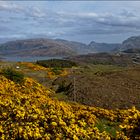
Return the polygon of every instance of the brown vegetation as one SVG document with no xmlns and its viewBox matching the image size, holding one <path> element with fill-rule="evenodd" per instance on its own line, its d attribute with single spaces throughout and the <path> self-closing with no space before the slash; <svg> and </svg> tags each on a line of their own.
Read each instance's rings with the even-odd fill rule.
<svg viewBox="0 0 140 140">
<path fill-rule="evenodd" d="M 115 70 L 111 69 L 109 70 L 107 69 L 103 71 L 104 70 L 98 70 L 92 71 L 92 69 L 86 68 L 88 69 L 84 68 L 83 70 L 78 69 L 70 75 L 62 78 L 60 77 L 56 80 L 55 80 L 53 84 L 59 85 L 58 87 L 62 86 L 62 84 L 64 85 L 62 92 L 68 96 L 70 100 L 74 100 L 74 96 L 76 96 L 76 101 L 87 105 L 102 107 L 111 109 L 118 108 L 128 108 L 134 105 L 138 108 L 140 109 L 140 103 L 139 105 L 140 97 L 140 67 L 137 67 L 133 68 L 126 68 Z M 58 89 L 60 93 L 60 89 L 58 88 Z M 77 95 L 74 95 L 74 91 L 75 93 Z M 75 83 L 74 80 L 74 76 L 75 78 Z M 67 89 L 67 91 L 65 90 L 64 89 Z M 69 86 L 69 91 L 68 89 Z"/>
</svg>

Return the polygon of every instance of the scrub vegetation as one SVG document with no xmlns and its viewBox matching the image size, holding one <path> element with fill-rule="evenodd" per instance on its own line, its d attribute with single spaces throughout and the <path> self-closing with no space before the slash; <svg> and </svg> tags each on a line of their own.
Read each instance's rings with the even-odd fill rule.
<svg viewBox="0 0 140 140">
<path fill-rule="evenodd" d="M 24 62 L 11 63 L 5 62 L 1 62 L 0 87 L 0 134 L 2 140 L 7 140 L 11 139 L 18 140 L 34 139 L 43 140 L 60 140 L 64 139 L 71 140 L 86 140 L 95 139 L 99 140 L 103 139 L 107 140 L 116 139 L 116 140 L 120 139 L 125 140 L 130 139 L 140 139 L 139 130 L 140 132 L 140 108 L 137 101 L 139 90 L 139 66 L 123 68 L 121 67 L 102 65 L 81 65 L 76 67 L 59 69 L 60 73 L 55 73 L 54 68 L 48 67 L 50 68 L 43 67 L 34 63 Z M 131 104 L 129 99 L 128 102 L 121 101 L 126 97 L 131 99 Z M 126 88 L 133 91 L 129 93 L 125 91 Z M 87 87 L 88 85 L 92 87 L 93 91 Z M 75 83 L 73 83 L 73 77 L 75 77 Z M 116 79 L 114 83 L 112 83 L 112 79 Z M 19 82 L 16 78 L 21 80 L 23 82 Z M 102 94 L 100 90 L 98 90 L 102 88 Z M 72 95 L 76 92 L 76 96 Z M 90 104 L 88 101 L 90 98 Z M 116 89 L 120 88 L 120 90 Z M 116 103 L 115 99 L 116 96 Z"/>
</svg>

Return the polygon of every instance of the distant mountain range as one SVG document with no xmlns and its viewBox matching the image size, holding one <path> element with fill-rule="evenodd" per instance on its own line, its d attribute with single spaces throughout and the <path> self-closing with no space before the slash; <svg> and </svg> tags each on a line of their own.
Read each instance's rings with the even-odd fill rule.
<svg viewBox="0 0 140 140">
<path fill-rule="evenodd" d="M 125 66 L 135 64 L 140 64 L 140 36 L 135 36 L 137 37 L 131 37 L 122 42 L 122 44 L 116 44 L 116 48 L 115 49 L 115 44 L 111 45 L 113 44 L 106 45 L 105 43 L 98 43 L 100 45 L 97 47 L 96 45 L 98 44 L 94 42 L 91 43 L 94 47 L 98 49 L 97 53 L 91 53 L 84 55 L 73 56 L 68 58 L 68 59 L 79 62 L 84 63 L 101 64 L 109 64 L 114 65 Z M 100 52 L 100 50 L 99 48 L 105 48 L 109 47 L 113 49 L 114 46 L 114 50 L 103 50 L 106 52 Z M 105 44 L 104 47 L 100 47 L 103 45 L 101 44 Z M 111 53 L 108 53 L 109 52 Z"/>
<path fill-rule="evenodd" d="M 122 48 L 121 46 L 120 51 L 124 51 L 130 49 L 140 49 L 140 36 L 135 36 L 131 37 L 122 42 Z"/>
<path fill-rule="evenodd" d="M 131 37 L 122 42 L 122 44 L 116 44 L 102 43 L 98 43 L 93 41 L 87 45 L 87 44 L 82 43 L 78 42 L 70 41 L 59 39 L 42 39 L 44 38 L 38 39 L 27 39 L 23 40 L 9 41 L 0 45 L 0 56 L 7 56 L 5 55 L 12 56 L 25 56 L 23 57 L 30 56 L 48 56 L 52 57 L 54 56 L 65 57 L 78 55 L 92 53 L 101 53 L 105 52 L 109 53 L 116 52 L 123 52 L 127 53 L 127 49 L 129 52 L 135 49 L 135 51 L 140 52 L 138 51 L 140 48 L 140 36 L 135 36 L 137 37 Z"/>
<path fill-rule="evenodd" d="M 62 42 L 50 39 L 29 39 L 25 40 L 22 40 L 12 41 L 2 44 L 0 47 L 1 54 L 5 55 L 20 56 L 68 56 L 75 55 L 76 53 L 70 46 Z"/>
<path fill-rule="evenodd" d="M 105 52 L 111 52 L 115 50 L 116 49 L 120 48 L 121 46 L 121 44 L 116 44 L 102 43 L 97 43 L 93 41 L 88 45 L 88 50 L 89 48 L 90 52 L 100 53 Z"/>
</svg>

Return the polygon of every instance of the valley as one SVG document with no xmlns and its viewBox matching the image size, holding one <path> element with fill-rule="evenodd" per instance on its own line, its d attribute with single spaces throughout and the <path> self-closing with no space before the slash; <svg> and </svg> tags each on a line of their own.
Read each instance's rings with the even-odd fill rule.
<svg viewBox="0 0 140 140">
<path fill-rule="evenodd" d="M 24 41 L 25 46 L 20 44 L 15 49 L 15 41 L 13 45 L 2 46 L 1 57 L 5 56 L 4 53 L 10 58 L 6 60 L 2 58 L 0 62 L 0 101 L 1 111 L 0 134 L 2 134 L 2 140 L 7 140 L 11 138 L 16 139 L 44 139 L 51 140 L 55 139 L 59 140 L 64 139 L 73 140 L 104 139 L 108 140 L 115 139 L 140 139 L 139 133 L 140 103 L 139 105 L 140 97 L 140 65 L 139 48 L 128 49 L 121 51 L 119 49 L 112 52 L 84 53 L 74 53 L 71 55 L 69 50 L 67 50 L 70 55 L 58 55 L 63 53 L 63 46 L 57 46 L 57 53 L 53 52 L 54 55 L 49 51 L 45 54 L 44 47 L 42 52 L 36 50 L 41 49 L 38 45 L 35 48 L 36 42 L 33 46 L 28 45 L 33 42 Z M 66 44 L 66 40 L 57 40 L 58 42 L 62 42 Z M 25 53 L 28 49 L 29 53 Z M 9 128 L 11 131 L 7 132 Z"/>
</svg>

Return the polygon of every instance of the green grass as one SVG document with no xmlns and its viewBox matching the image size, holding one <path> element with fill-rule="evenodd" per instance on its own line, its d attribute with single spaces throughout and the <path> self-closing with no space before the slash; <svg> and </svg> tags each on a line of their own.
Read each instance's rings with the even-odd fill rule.
<svg viewBox="0 0 140 140">
<path fill-rule="evenodd" d="M 100 119 L 96 125 L 95 125 L 99 130 L 101 132 L 105 131 L 109 134 L 111 134 L 109 135 L 113 138 L 116 138 L 116 131 L 120 131 L 119 124 L 118 122 L 112 122 L 106 119 Z"/>
<path fill-rule="evenodd" d="M 91 76 L 95 75 L 100 76 L 107 74 L 114 73 L 114 72 L 118 72 L 126 70 L 127 68 L 122 67 L 118 66 L 110 65 L 100 65 L 102 64 L 96 65 L 89 64 L 85 66 L 81 66 L 78 70 L 75 70 L 75 73 L 79 74 L 79 71 L 82 75 L 82 73 L 88 75 L 86 76 Z"/>
<path fill-rule="evenodd" d="M 1 74 L 6 77 L 6 78 L 11 80 L 15 82 L 16 83 L 22 83 L 24 80 L 24 74 L 21 72 L 14 70 L 16 69 L 10 68 L 5 68 L 1 70 Z"/>
<path fill-rule="evenodd" d="M 58 94 L 57 93 L 55 94 L 54 95 L 52 98 L 64 101 L 68 101 L 68 97 L 62 92 Z"/>
<path fill-rule="evenodd" d="M 78 66 L 77 65 L 75 62 L 69 60 L 57 59 L 52 59 L 48 60 L 39 60 L 35 63 L 37 64 L 48 68 L 48 67 L 53 68 L 70 68 L 74 66 Z"/>
</svg>

